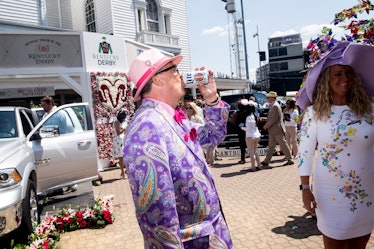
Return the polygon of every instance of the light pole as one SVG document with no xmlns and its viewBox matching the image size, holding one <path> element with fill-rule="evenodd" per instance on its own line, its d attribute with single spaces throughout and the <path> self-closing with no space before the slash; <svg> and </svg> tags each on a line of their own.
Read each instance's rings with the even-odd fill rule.
<svg viewBox="0 0 374 249">
<path fill-rule="evenodd" d="M 249 75 L 248 62 L 248 57 L 247 48 L 246 37 L 245 26 L 244 11 L 243 4 L 243 0 L 240 0 L 241 4 L 242 23 L 243 33 L 244 48 L 245 58 L 245 63 L 246 75 L 246 79 L 249 79 Z"/>
<path fill-rule="evenodd" d="M 235 30 L 236 28 L 236 23 L 240 23 L 242 25 L 244 52 L 244 56 L 246 75 L 246 79 L 249 79 L 248 59 L 247 45 L 246 40 L 245 26 L 244 15 L 243 0 L 240 0 L 241 4 L 241 19 L 237 21 L 234 22 Z M 235 5 L 235 0 L 220 0 L 226 3 L 225 9 L 229 14 L 233 14 L 236 12 Z M 239 61 L 240 57 L 238 54 L 237 59 L 239 60 L 238 63 L 239 66 L 240 64 L 240 59 Z M 236 39 L 238 39 L 238 35 L 236 33 Z M 237 67 L 241 72 L 240 67 Z M 234 15 L 234 20 L 236 20 L 236 19 Z M 237 46 L 239 46 L 238 43 L 237 41 Z M 239 53 L 239 48 L 237 52 L 238 53 Z"/>
<path fill-rule="evenodd" d="M 253 36 L 253 37 L 257 37 L 258 48 L 259 60 L 259 66 L 261 69 L 261 61 L 260 54 L 261 50 L 260 49 L 259 34 L 258 29 L 258 25 L 256 25 L 256 32 Z"/>
<path fill-rule="evenodd" d="M 261 61 L 261 57 L 260 52 L 261 54 L 260 45 L 259 38 L 258 25 L 256 25 L 256 32 L 253 36 L 253 38 L 257 37 L 258 48 L 258 52 L 259 66 L 259 75 L 258 79 L 260 80 L 260 90 L 262 90 L 262 78 Z"/>
</svg>

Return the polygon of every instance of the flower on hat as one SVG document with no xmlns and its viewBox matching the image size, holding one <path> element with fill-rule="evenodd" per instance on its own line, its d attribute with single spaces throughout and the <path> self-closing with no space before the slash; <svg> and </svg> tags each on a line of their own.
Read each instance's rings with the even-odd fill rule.
<svg viewBox="0 0 374 249">
<path fill-rule="evenodd" d="M 350 32 L 350 34 L 346 34 L 342 37 L 340 41 L 335 38 L 332 32 L 331 28 L 324 27 L 322 30 L 320 35 L 315 39 L 311 39 L 307 47 L 307 50 L 310 51 L 309 59 L 309 63 L 308 67 L 306 71 L 312 68 L 315 64 L 315 63 L 321 59 L 338 44 L 342 42 L 363 43 L 374 45 L 374 22 L 373 18 L 366 20 L 353 20 L 348 24 L 339 26 Z M 351 8 L 345 9 L 340 12 L 335 14 L 335 17 L 333 21 L 334 25 L 337 25 L 349 19 L 358 17 L 358 14 L 367 13 L 368 15 L 370 11 L 374 10 L 373 6 L 369 0 L 358 0 L 359 4 L 355 5 Z M 300 89 L 303 88 L 307 74 L 305 74 L 304 79 L 301 85 L 300 84 Z"/>
<path fill-rule="evenodd" d="M 350 31 L 350 34 L 345 34 L 345 36 L 341 37 L 341 41 L 335 39 L 331 28 L 324 27 L 322 30 L 320 35 L 315 39 L 311 39 L 307 47 L 310 52 L 309 61 L 309 67 L 312 67 L 316 61 L 320 60 L 324 55 L 335 47 L 339 42 L 354 42 L 365 43 L 374 45 L 374 22 L 372 18 L 368 20 L 352 20 L 349 24 L 340 26 L 343 28 Z M 333 21 L 334 25 L 338 24 L 352 18 L 357 18 L 359 14 L 365 13 L 369 14 L 370 11 L 374 10 L 373 6 L 369 0 L 358 0 L 359 4 L 356 5 L 351 8 L 344 10 L 336 14 Z"/>
</svg>

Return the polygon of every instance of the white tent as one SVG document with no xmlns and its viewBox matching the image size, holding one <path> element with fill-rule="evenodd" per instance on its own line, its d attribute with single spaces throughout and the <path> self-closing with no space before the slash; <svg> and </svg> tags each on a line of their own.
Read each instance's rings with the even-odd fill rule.
<svg viewBox="0 0 374 249">
<path fill-rule="evenodd" d="M 4 99 L 53 95 L 56 89 L 72 89 L 80 95 L 85 102 L 91 102 L 91 90 L 89 72 L 128 72 L 127 66 L 139 52 L 150 47 L 143 44 L 128 40 L 122 37 L 95 33 L 83 32 L 38 31 L 22 32 L 8 32 L 0 32 L 0 98 Z"/>
</svg>

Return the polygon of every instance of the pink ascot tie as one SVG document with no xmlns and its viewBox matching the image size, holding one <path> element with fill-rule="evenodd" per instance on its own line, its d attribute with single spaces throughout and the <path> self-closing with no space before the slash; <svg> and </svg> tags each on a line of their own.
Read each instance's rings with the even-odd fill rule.
<svg viewBox="0 0 374 249">
<path fill-rule="evenodd" d="M 174 118 L 178 124 L 182 123 L 182 120 L 185 119 L 186 119 L 186 117 L 182 109 L 180 108 L 179 108 L 175 110 Z"/>
</svg>

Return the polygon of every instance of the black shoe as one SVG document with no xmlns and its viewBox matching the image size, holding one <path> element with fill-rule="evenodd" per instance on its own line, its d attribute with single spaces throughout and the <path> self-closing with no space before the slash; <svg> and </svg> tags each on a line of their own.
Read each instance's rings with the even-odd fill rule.
<svg viewBox="0 0 374 249">
<path fill-rule="evenodd" d="M 261 161 L 261 165 L 265 166 L 269 166 L 269 164 L 263 161 L 262 163 Z"/>
<path fill-rule="evenodd" d="M 245 164 L 245 161 L 241 160 L 237 163 L 244 164 Z"/>
<path fill-rule="evenodd" d="M 284 164 L 283 165 L 283 166 L 292 165 L 295 163 L 293 162 L 295 161 L 289 160 Z"/>
</svg>

